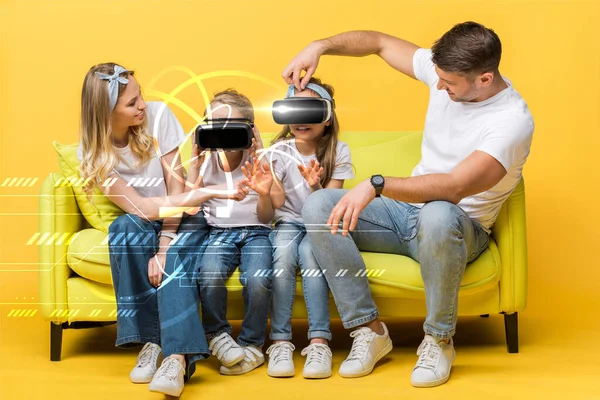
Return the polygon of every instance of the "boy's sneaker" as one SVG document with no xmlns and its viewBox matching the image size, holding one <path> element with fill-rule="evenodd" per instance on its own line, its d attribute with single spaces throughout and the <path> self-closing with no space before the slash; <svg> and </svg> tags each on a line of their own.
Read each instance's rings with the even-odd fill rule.
<svg viewBox="0 0 600 400">
<path fill-rule="evenodd" d="M 264 357 L 261 351 L 257 348 L 253 346 L 247 346 L 243 348 L 245 355 L 243 360 L 237 364 L 230 367 L 221 366 L 220 373 L 224 375 L 239 375 L 244 374 L 258 367 L 264 363 Z"/>
<path fill-rule="evenodd" d="M 134 383 L 149 383 L 152 379 L 157 369 L 158 361 L 161 351 L 160 345 L 148 342 L 143 347 L 139 353 L 136 361 L 136 365 L 130 373 L 130 380 Z"/>
<path fill-rule="evenodd" d="M 448 344 L 429 335 L 426 335 L 418 349 L 417 354 L 419 358 L 413 370 L 411 377 L 411 382 L 414 387 L 432 387 L 440 385 L 448 381 L 450 375 L 451 367 L 455 357 L 455 352 L 452 339 Z"/>
<path fill-rule="evenodd" d="M 289 342 L 280 342 L 271 345 L 266 352 L 269 356 L 268 363 L 268 375 L 272 377 L 293 377 L 295 373 L 293 358 L 293 351 L 295 350 L 295 346 Z"/>
<path fill-rule="evenodd" d="M 307 356 L 303 371 L 303 377 L 309 379 L 318 379 L 331 377 L 332 371 L 332 353 L 328 345 L 320 343 L 314 343 L 302 350 L 301 355 Z"/>
<path fill-rule="evenodd" d="M 149 386 L 149 391 L 162 393 L 170 396 L 179 397 L 183 391 L 184 385 L 184 368 L 180 361 L 172 357 L 165 358 L 160 367 L 156 372 Z"/>
<path fill-rule="evenodd" d="M 354 338 L 351 351 L 347 358 L 341 365 L 339 371 L 340 376 L 347 378 L 352 378 L 364 376 L 370 374 L 378 361 L 391 351 L 393 347 L 388 330 L 385 324 L 381 322 L 384 332 L 381 336 L 367 327 L 362 327 L 352 332 L 350 336 Z"/>
<path fill-rule="evenodd" d="M 245 355 L 243 347 L 237 344 L 229 334 L 225 332 L 211 340 L 209 344 L 209 348 L 212 352 L 212 355 L 217 357 L 223 366 L 230 367 L 238 363 L 244 359 Z"/>
</svg>

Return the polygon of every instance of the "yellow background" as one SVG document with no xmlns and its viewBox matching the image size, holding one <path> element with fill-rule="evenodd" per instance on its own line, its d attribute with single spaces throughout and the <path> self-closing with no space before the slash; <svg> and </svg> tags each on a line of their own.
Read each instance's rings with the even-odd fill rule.
<svg viewBox="0 0 600 400">
<path fill-rule="evenodd" d="M 501 69 L 528 103 L 536 125 L 531 155 L 525 168 L 529 254 L 529 306 L 521 316 L 521 363 L 527 353 L 546 354 L 539 372 L 555 374 L 543 391 L 566 377 L 589 381 L 595 373 L 587 366 L 579 377 L 580 352 L 593 351 L 587 357 L 598 360 L 600 265 L 597 254 L 600 220 L 598 204 L 600 133 L 600 8 L 598 1 L 243 1 L 0 1 L 0 183 L 9 177 L 39 177 L 38 183 L 30 188 L 0 188 L 0 272 L 1 330 L 0 387 L 16 388 L 13 364 L 33 345 L 29 368 L 47 368 L 47 325 L 37 318 L 27 321 L 6 318 L 10 309 L 35 307 L 37 296 L 37 248 L 25 244 L 37 230 L 37 192 L 42 180 L 59 166 L 51 142 L 76 142 L 81 83 L 90 65 L 112 60 L 134 70 L 143 88 L 163 70 L 179 65 L 199 74 L 235 69 L 264 77 L 270 84 L 232 75 L 204 80 L 208 93 L 232 86 L 250 96 L 257 109 L 257 124 L 263 132 L 276 131 L 267 108 L 273 100 L 284 96 L 286 87 L 279 75 L 290 59 L 310 41 L 352 29 L 377 29 L 427 47 L 455 23 L 473 19 L 495 30 L 503 42 Z M 316 75 L 334 86 L 342 130 L 422 130 L 427 104 L 427 87 L 391 69 L 378 57 L 363 58 L 323 57 Z M 186 78 L 185 72 L 170 71 L 152 87 L 167 93 Z M 177 96 L 200 112 L 203 104 L 198 88 L 191 85 Z M 193 119 L 176 107 L 172 107 L 187 131 L 193 126 Z M 492 323 L 497 327 L 492 344 L 502 344 L 502 323 L 497 317 Z M 560 349 L 563 363 L 574 362 L 573 367 L 559 369 L 554 353 Z M 95 334 L 87 332 L 85 337 L 91 342 Z M 157 99 L 147 91 L 147 100 Z"/>
</svg>

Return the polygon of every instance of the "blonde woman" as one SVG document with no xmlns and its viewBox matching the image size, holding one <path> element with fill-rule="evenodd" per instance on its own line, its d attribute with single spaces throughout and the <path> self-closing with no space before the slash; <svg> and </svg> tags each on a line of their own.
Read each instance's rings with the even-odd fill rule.
<svg viewBox="0 0 600 400">
<path fill-rule="evenodd" d="M 117 347 L 129 347 L 144 345 L 129 376 L 133 383 L 148 383 L 154 378 L 161 349 L 161 337 L 169 334 L 174 325 L 161 331 L 157 298 L 165 270 L 172 271 L 175 263 L 185 259 L 191 264 L 207 233 L 206 221 L 201 214 L 181 218 L 181 214 L 162 219 L 161 212 L 172 207 L 196 207 L 205 201 L 215 198 L 243 199 L 249 191 L 241 186 L 229 192 L 220 188 L 195 189 L 185 192 L 185 178 L 177 148 L 187 139 L 183 129 L 172 112 L 162 103 L 146 103 L 133 72 L 113 63 L 103 63 L 90 68 L 85 78 L 82 91 L 81 116 L 81 141 L 79 151 L 82 178 L 91 180 L 85 190 L 90 194 L 95 184 L 112 201 L 127 213 L 114 220 L 109 229 L 109 248 L 111 269 L 118 310 L 130 310 L 117 313 Z M 185 343 L 185 348 L 179 348 L 179 343 L 170 343 L 162 351 L 164 355 L 193 353 L 197 359 L 209 356 L 208 346 L 203 335 L 195 335 L 199 340 L 194 343 Z M 161 370 L 165 373 L 184 369 L 185 362 L 174 357 L 165 357 Z M 193 362 L 187 362 L 187 377 L 193 373 Z M 136 182 L 153 182 L 149 185 L 136 186 Z M 185 241 L 176 239 L 184 233 Z M 173 375 L 183 379 L 183 373 Z"/>
</svg>

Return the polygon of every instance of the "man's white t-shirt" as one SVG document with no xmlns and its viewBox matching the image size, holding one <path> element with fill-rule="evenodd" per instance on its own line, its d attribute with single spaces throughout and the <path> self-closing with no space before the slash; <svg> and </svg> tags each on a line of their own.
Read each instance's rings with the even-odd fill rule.
<svg viewBox="0 0 600 400">
<path fill-rule="evenodd" d="M 208 225 L 221 228 L 231 228 L 249 226 L 259 226 L 270 227 L 270 225 L 262 223 L 258 218 L 257 210 L 258 200 L 258 195 L 254 190 L 249 190 L 249 194 L 241 201 L 215 198 L 208 200 L 203 203 L 203 211 Z M 246 178 L 241 169 L 247 161 L 252 161 L 248 151 L 244 149 L 242 160 L 235 170 L 227 174 L 219 164 L 218 160 L 220 156 L 218 152 L 214 151 L 208 155 L 203 164 L 200 171 L 203 178 L 203 183 L 205 187 L 225 184 L 229 181 L 233 188 L 238 184 L 236 183 Z M 225 157 L 225 153 L 221 153 L 223 158 Z"/>
<path fill-rule="evenodd" d="M 303 223 L 301 212 L 305 201 L 312 192 L 298 168 L 300 163 L 308 167 L 312 159 L 317 160 L 316 154 L 306 156 L 300 153 L 296 147 L 295 138 L 278 142 L 269 147 L 266 157 L 269 161 L 278 161 L 273 164 L 275 174 L 282 183 L 285 191 L 286 197 L 284 205 L 280 208 L 275 210 L 275 221 Z M 335 166 L 332 173 L 332 179 L 344 180 L 354 178 L 354 173 L 351 161 L 350 149 L 346 143 L 338 141 L 336 148 L 336 157 Z"/>
<path fill-rule="evenodd" d="M 428 85 L 430 89 L 430 99 L 426 117 L 422 145 L 422 158 L 413 171 L 413 176 L 437 173 L 449 173 L 462 161 L 476 150 L 489 154 L 503 165 L 507 173 L 500 182 L 490 189 L 481 193 L 463 198 L 458 204 L 469 216 L 489 231 L 498 216 L 502 205 L 521 179 L 523 166 L 529 154 L 534 127 L 533 119 L 525 101 L 513 87 L 510 81 L 504 78 L 508 87 L 492 97 L 480 102 L 453 102 L 445 90 L 438 90 L 436 86 L 439 79 L 433 63 L 431 50 L 421 48 L 416 51 L 412 62 L 416 78 Z M 420 207 L 424 204 L 414 204 Z"/>
<path fill-rule="evenodd" d="M 147 164 L 136 166 L 137 160 L 131 151 L 130 146 L 120 147 L 113 146 L 114 151 L 120 158 L 120 162 L 109 175 L 109 177 L 116 175 L 120 177 L 137 191 L 141 197 L 162 197 L 168 195 L 162 165 L 160 158 L 180 146 L 186 139 L 185 132 L 176 117 L 168 107 L 163 102 L 147 102 L 146 107 L 146 114 L 148 131 L 155 138 L 156 149 Z M 82 159 L 82 147 L 81 142 L 78 149 L 78 155 L 80 162 Z"/>
</svg>

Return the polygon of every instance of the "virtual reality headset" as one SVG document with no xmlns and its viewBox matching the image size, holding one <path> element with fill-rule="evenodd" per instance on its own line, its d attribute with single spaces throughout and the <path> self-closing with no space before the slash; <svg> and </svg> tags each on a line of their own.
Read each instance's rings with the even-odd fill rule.
<svg viewBox="0 0 600 400">
<path fill-rule="evenodd" d="M 295 124 L 318 124 L 326 122 L 331 118 L 334 108 L 333 102 L 327 99 L 312 97 L 292 97 L 281 100 L 275 101 L 272 108 L 273 120 L 278 124 L 284 125 Z"/>
<path fill-rule="evenodd" d="M 235 151 L 247 149 L 251 147 L 254 134 L 253 129 L 254 123 L 246 119 L 240 119 L 232 118 L 228 119 L 224 118 L 222 119 L 215 119 L 209 120 L 207 124 L 203 124 L 198 126 L 195 131 L 195 136 L 196 142 L 200 148 L 212 150 L 220 149 L 227 151 Z"/>
</svg>

